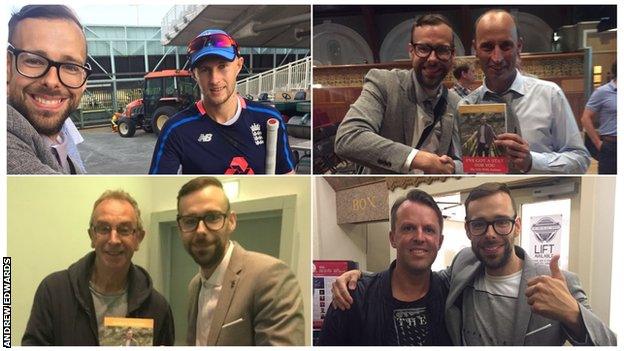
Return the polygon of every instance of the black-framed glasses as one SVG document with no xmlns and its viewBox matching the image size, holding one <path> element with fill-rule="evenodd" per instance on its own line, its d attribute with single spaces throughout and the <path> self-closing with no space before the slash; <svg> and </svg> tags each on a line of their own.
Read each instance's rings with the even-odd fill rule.
<svg viewBox="0 0 624 351">
<path fill-rule="evenodd" d="M 78 88 L 84 85 L 88 77 L 92 71 L 90 66 L 87 62 L 84 66 L 75 63 L 61 62 L 54 61 L 38 54 L 23 50 L 18 49 L 9 44 L 7 49 L 15 58 L 15 65 L 18 73 L 26 77 L 35 79 L 46 75 L 51 67 L 57 68 L 57 75 L 60 82 L 64 85 L 70 88 Z"/>
<path fill-rule="evenodd" d="M 428 58 L 432 52 L 435 52 L 436 57 L 440 60 L 447 61 L 451 58 L 454 51 L 454 48 L 448 45 L 443 45 L 433 46 L 428 44 L 420 43 L 411 43 L 414 52 L 418 57 L 423 58 Z"/>
<path fill-rule="evenodd" d="M 186 232 L 196 231 L 200 221 L 203 221 L 205 227 L 209 230 L 213 231 L 217 231 L 223 228 L 228 213 L 223 213 L 214 211 L 216 212 L 209 212 L 201 216 L 197 216 L 191 215 L 183 216 L 177 215 L 177 221 L 178 225 L 181 231 Z"/>
<path fill-rule="evenodd" d="M 512 231 L 515 225 L 516 215 L 512 218 L 498 218 L 492 221 L 487 221 L 483 219 L 468 220 L 466 222 L 469 233 L 474 236 L 478 236 L 482 235 L 486 233 L 489 226 L 492 226 L 494 230 L 498 235 L 505 236 L 509 235 Z"/>
<path fill-rule="evenodd" d="M 105 223 L 97 223 L 93 225 L 92 224 L 91 229 L 97 234 L 103 236 L 107 236 L 111 234 L 114 229 L 118 235 L 123 237 L 127 237 L 136 233 L 138 229 L 133 226 L 128 224 L 122 224 L 114 227 L 109 224 Z"/>
</svg>

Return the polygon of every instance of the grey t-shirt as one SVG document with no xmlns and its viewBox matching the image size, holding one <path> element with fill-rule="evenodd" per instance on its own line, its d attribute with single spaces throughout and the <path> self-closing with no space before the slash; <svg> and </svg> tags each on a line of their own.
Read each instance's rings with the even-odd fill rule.
<svg viewBox="0 0 624 351">
<path fill-rule="evenodd" d="M 97 292 L 90 281 L 89 286 L 95 310 L 98 327 L 98 331 L 100 343 L 102 342 L 102 337 L 104 334 L 104 317 L 126 317 L 128 308 L 127 299 L 127 288 L 120 292 L 111 294 L 105 294 Z"/>
<path fill-rule="evenodd" d="M 512 340 L 516 309 L 522 270 L 507 276 L 489 276 L 484 272 L 475 279 L 473 283 L 464 289 L 462 314 L 463 324 L 462 333 L 463 345 L 513 346 Z"/>
</svg>

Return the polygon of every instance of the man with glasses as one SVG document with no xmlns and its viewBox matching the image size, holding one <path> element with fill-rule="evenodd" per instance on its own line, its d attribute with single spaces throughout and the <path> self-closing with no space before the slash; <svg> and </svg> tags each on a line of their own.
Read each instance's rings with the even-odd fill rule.
<svg viewBox="0 0 624 351">
<path fill-rule="evenodd" d="M 207 29 L 190 42 L 187 49 L 192 75 L 197 82 L 202 96 L 201 100 L 177 114 L 166 122 L 156 143 L 150 168 L 150 174 L 281 174 L 294 172 L 293 156 L 289 146 L 285 125 L 280 113 L 275 109 L 262 104 L 244 99 L 236 93 L 236 79 L 243 65 L 243 59 L 240 55 L 238 45 L 232 37 L 222 30 Z M 275 155 L 269 155 L 267 128 L 268 120 L 275 125 L 277 142 Z M 275 161 L 274 169 L 266 169 L 266 160 L 273 157 Z"/>
<path fill-rule="evenodd" d="M 517 215 L 515 202 L 508 187 L 501 183 L 485 183 L 473 189 L 465 200 L 466 218 L 465 227 L 467 236 L 471 241 L 471 248 L 465 248 L 456 255 L 450 267 L 438 273 L 446 275 L 450 285 L 445 307 L 446 326 L 453 344 L 473 346 L 482 345 L 510 346 L 531 345 L 562 345 L 566 340 L 575 345 L 594 345 L 598 346 L 617 345 L 616 336 L 592 311 L 578 277 L 573 273 L 559 270 L 557 254 L 551 261 L 550 267 L 533 262 L 522 248 L 514 245 L 514 239 L 520 234 L 521 220 Z M 335 302 L 344 309 L 352 303 L 345 284 L 360 274 L 351 270 L 336 282 Z"/>
<path fill-rule="evenodd" d="M 507 103 L 507 132 L 497 136 L 496 145 L 505 148 L 512 170 L 516 172 L 581 174 L 585 173 L 590 163 L 589 154 L 583 143 L 578 125 L 570 106 L 561 88 L 555 83 L 525 76 L 517 69 L 523 44 L 513 17 L 506 10 L 489 10 L 478 18 L 475 24 L 474 50 L 485 76 L 484 84 L 463 100 L 460 104 L 499 103 Z"/>
<path fill-rule="evenodd" d="M 9 42 L 7 50 L 7 168 L 8 174 L 46 174 L 55 173 L 72 174 L 85 173 L 84 167 L 76 146 L 82 139 L 68 116 L 77 109 L 85 87 L 85 82 L 91 71 L 87 61 L 86 41 L 81 24 L 71 9 L 61 5 L 26 5 L 9 20 Z"/>
<path fill-rule="evenodd" d="M 127 193 L 120 190 L 113 191 L 107 190 L 95 201 L 89 225 L 88 234 L 94 251 L 89 253 L 65 270 L 53 273 L 44 279 L 39 286 L 35 295 L 30 317 L 22 341 L 23 346 L 96 346 L 102 344 L 105 333 L 104 318 L 109 317 L 122 317 L 148 319 L 153 320 L 153 346 L 174 345 L 174 325 L 172 313 L 168 303 L 153 287 L 149 274 L 142 268 L 130 262 L 145 235 L 137 202 Z"/>
<path fill-rule="evenodd" d="M 189 346 L 234 346 L 257 345 L 271 346 L 278 345 L 304 345 L 304 330 L 303 303 L 300 288 L 294 275 L 285 263 L 273 257 L 259 253 L 245 250 L 241 245 L 229 239 L 237 226 L 237 218 L 219 180 L 211 177 L 198 177 L 183 185 L 178 194 L 177 201 L 178 213 L 177 220 L 181 239 L 186 250 L 200 267 L 199 272 L 189 283 L 189 301 L 187 341 Z"/>
<path fill-rule="evenodd" d="M 447 19 L 440 15 L 430 14 L 418 18 L 412 28 L 408 49 L 413 68 L 409 70 L 385 70 L 371 69 L 365 77 L 361 95 L 350 108 L 337 131 L 335 147 L 338 155 L 366 167 L 366 173 L 404 173 L 413 172 L 436 173 L 454 173 L 455 166 L 452 157 L 459 159 L 456 153 L 458 148 L 453 146 L 454 121 L 453 114 L 459 97 L 441 84 L 453 64 L 454 55 L 453 31 Z"/>
<path fill-rule="evenodd" d="M 465 201 L 466 217 L 466 233 L 471 242 L 471 249 L 464 249 L 457 254 L 448 272 L 450 279 L 450 289 L 446 304 L 446 319 L 448 331 L 455 345 L 492 345 L 503 346 L 526 345 L 562 345 L 566 340 L 575 345 L 594 345 L 599 346 L 616 345 L 616 336 L 592 311 L 585 293 L 576 274 L 558 269 L 558 254 L 550 261 L 550 267 L 533 262 L 522 248 L 514 245 L 514 240 L 520 233 L 521 221 L 516 212 L 516 204 L 507 186 L 501 183 L 485 183 L 472 190 Z"/>
</svg>

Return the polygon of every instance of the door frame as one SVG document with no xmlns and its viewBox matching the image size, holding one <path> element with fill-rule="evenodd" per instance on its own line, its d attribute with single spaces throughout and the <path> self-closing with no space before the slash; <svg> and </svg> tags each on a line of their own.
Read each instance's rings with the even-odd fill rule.
<svg viewBox="0 0 624 351">
<path fill-rule="evenodd" d="M 296 233 L 296 204 L 297 196 L 293 194 L 276 196 L 257 199 L 232 202 L 231 207 L 238 215 L 245 216 L 263 212 L 281 210 L 282 214 L 281 219 L 280 245 L 278 258 L 286 263 L 290 267 L 296 267 L 296 259 L 299 255 L 299 237 Z M 176 226 L 177 209 L 151 212 L 150 222 L 151 234 L 155 239 L 149 240 L 148 250 L 148 265 L 154 288 L 162 293 L 166 299 L 170 299 L 170 283 L 169 279 L 171 272 L 171 232 Z"/>
</svg>

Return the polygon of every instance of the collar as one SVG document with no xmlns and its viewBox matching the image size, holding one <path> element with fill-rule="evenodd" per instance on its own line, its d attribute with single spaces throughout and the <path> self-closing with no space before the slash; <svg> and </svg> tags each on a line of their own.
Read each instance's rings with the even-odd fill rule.
<svg viewBox="0 0 624 351">
<path fill-rule="evenodd" d="M 225 273 L 232 255 L 233 249 L 234 244 L 229 239 L 228 244 L 228 248 L 223 258 L 215 270 L 209 278 L 205 278 L 200 269 L 200 274 L 201 286 L 221 286 L 224 279 Z"/>
<path fill-rule="evenodd" d="M 615 81 L 613 80 L 611 80 L 608 84 L 610 88 L 614 91 L 617 91 L 617 85 Z"/>
<path fill-rule="evenodd" d="M 57 147 L 64 144 L 66 139 L 63 132 L 62 131 L 57 134 L 53 141 L 49 136 L 42 134 L 40 134 L 41 138 L 42 138 L 44 143 L 47 147 L 52 148 Z"/>
<path fill-rule="evenodd" d="M 231 125 L 235 123 L 238 119 L 241 113 L 242 109 L 246 107 L 246 103 L 243 98 L 239 95 L 237 93 L 237 108 L 235 114 L 224 123 L 220 123 L 218 124 L 225 125 Z M 200 100 L 195 103 L 196 107 L 201 114 L 202 115 L 207 115 L 205 108 L 204 108 L 202 100 Z"/>
<path fill-rule="evenodd" d="M 489 89 L 486 84 L 484 79 L 483 86 L 483 90 L 482 97 L 487 93 L 499 96 L 504 95 L 509 92 L 513 91 L 523 96 L 526 94 L 526 89 L 524 84 L 526 77 L 521 74 L 519 70 L 516 69 L 516 76 L 510 87 L 503 94 L 499 94 Z"/>
<path fill-rule="evenodd" d="M 454 85 L 456 87 L 460 88 L 464 90 L 468 90 L 468 88 L 463 86 L 459 81 L 456 81 Z"/>
</svg>

